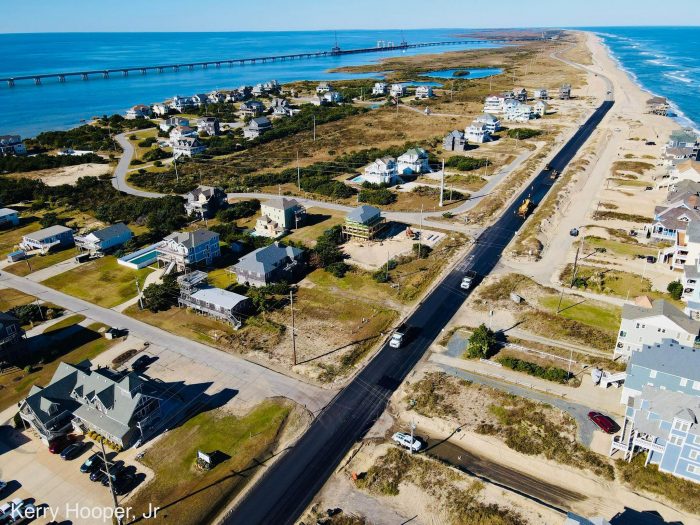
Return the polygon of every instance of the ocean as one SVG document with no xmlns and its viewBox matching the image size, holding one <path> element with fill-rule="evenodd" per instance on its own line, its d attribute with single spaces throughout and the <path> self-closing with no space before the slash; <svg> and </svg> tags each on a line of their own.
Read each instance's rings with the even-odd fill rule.
<svg viewBox="0 0 700 525">
<path fill-rule="evenodd" d="M 3 59 L 0 63 L 0 78 L 43 73 L 76 71 L 254 57 L 329 50 L 337 43 L 343 49 L 375 47 L 378 41 L 399 43 L 403 39 L 411 43 L 457 40 L 458 29 L 427 29 L 423 30 L 366 30 L 344 31 L 192 33 L 86 33 L 0 34 L 0 46 L 3 50 Z M 377 77 L 377 74 L 333 74 L 328 70 L 342 66 L 367 64 L 392 56 L 431 53 L 462 49 L 495 47 L 485 43 L 442 46 L 397 51 L 335 56 L 251 65 L 202 69 L 158 72 L 150 71 L 145 76 L 133 71 L 128 77 L 113 75 L 107 80 L 96 74 L 86 81 L 70 76 L 64 84 L 55 79 L 45 79 L 39 87 L 31 81 L 18 81 L 13 88 L 0 84 L 0 134 L 16 133 L 28 138 L 46 130 L 70 128 L 93 116 L 125 112 L 129 107 L 139 103 L 150 104 L 178 95 L 189 95 L 275 79 L 282 83 L 303 80 L 324 80 Z"/>
<path fill-rule="evenodd" d="M 594 32 L 600 36 L 622 69 L 626 71 L 638 85 L 656 95 L 666 97 L 671 104 L 680 125 L 700 130 L 700 41 L 700 27 L 608 27 L 604 28 L 581 28 Z"/>
</svg>

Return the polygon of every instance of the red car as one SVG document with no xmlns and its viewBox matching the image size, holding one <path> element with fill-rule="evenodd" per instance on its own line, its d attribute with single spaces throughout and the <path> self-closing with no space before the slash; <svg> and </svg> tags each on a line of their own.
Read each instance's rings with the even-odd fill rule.
<svg viewBox="0 0 700 525">
<path fill-rule="evenodd" d="M 59 454 L 69 445 L 74 441 L 69 435 L 56 438 L 49 443 L 49 451 L 54 454 Z"/>
<path fill-rule="evenodd" d="M 588 418 L 597 426 L 602 430 L 608 434 L 612 434 L 618 431 L 619 427 L 616 422 L 609 417 L 598 412 L 592 411 L 588 413 Z"/>
</svg>

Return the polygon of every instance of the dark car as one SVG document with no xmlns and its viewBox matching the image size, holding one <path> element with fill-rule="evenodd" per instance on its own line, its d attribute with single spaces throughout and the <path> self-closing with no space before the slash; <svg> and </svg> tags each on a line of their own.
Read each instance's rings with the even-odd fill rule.
<svg viewBox="0 0 700 525">
<path fill-rule="evenodd" d="M 101 467 L 91 472 L 90 476 L 90 480 L 94 482 L 101 482 L 106 476 L 106 474 L 102 465 L 99 466 Z"/>
<path fill-rule="evenodd" d="M 597 426 L 606 433 L 611 434 L 615 433 L 619 430 L 619 426 L 611 418 L 598 412 L 592 411 L 588 413 L 589 419 Z"/>
<path fill-rule="evenodd" d="M 103 462 L 100 453 L 94 453 L 81 465 L 80 470 L 83 474 L 84 473 L 92 472 L 101 467 Z"/>
<path fill-rule="evenodd" d="M 70 436 L 67 435 L 56 438 L 49 443 L 49 451 L 54 454 L 59 454 L 70 445 L 73 441 Z"/>
<path fill-rule="evenodd" d="M 136 478 L 134 474 L 128 473 L 123 473 L 118 475 L 113 483 L 114 492 L 118 495 L 123 495 L 129 492 L 133 486 L 135 482 Z"/>
<path fill-rule="evenodd" d="M 149 365 L 151 361 L 151 356 L 147 355 L 142 355 L 132 363 L 131 368 L 135 370 L 142 369 Z"/>
<path fill-rule="evenodd" d="M 74 459 L 79 456 L 85 449 L 86 444 L 84 443 L 76 442 L 69 445 L 60 453 L 60 457 L 64 460 L 70 460 Z"/>
<path fill-rule="evenodd" d="M 572 228 L 569 233 L 571 237 L 572 236 L 575 237 L 579 235 L 579 230 L 576 228 Z"/>
<path fill-rule="evenodd" d="M 103 486 L 109 486 L 110 478 L 113 485 L 116 484 L 119 475 L 123 469 L 123 465 L 119 466 L 116 465 L 111 467 L 109 477 L 106 474 L 100 481 Z"/>
</svg>

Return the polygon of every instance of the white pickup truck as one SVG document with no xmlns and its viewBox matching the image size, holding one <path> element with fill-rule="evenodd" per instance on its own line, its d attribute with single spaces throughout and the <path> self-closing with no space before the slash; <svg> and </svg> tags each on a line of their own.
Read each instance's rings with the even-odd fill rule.
<svg viewBox="0 0 700 525">
<path fill-rule="evenodd" d="M 467 271 L 460 284 L 460 288 L 464 290 L 469 290 L 472 286 L 477 276 L 476 272 L 469 270 L 471 271 Z"/>
<path fill-rule="evenodd" d="M 393 348 L 399 348 L 403 345 L 409 331 L 408 327 L 404 324 L 403 324 L 396 328 L 389 341 L 389 346 Z"/>
</svg>

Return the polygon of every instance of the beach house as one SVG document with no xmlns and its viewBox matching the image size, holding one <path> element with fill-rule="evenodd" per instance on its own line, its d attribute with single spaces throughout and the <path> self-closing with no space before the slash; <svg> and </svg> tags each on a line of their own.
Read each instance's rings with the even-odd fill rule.
<svg viewBox="0 0 700 525">
<path fill-rule="evenodd" d="M 549 106 L 546 102 L 542 100 L 537 100 L 533 106 L 533 114 L 540 118 L 544 117 L 547 113 Z"/>
<path fill-rule="evenodd" d="M 484 104 L 483 112 L 489 114 L 499 114 L 503 113 L 504 109 L 504 104 L 505 100 L 502 96 L 494 95 L 490 95 L 486 97 Z"/>
<path fill-rule="evenodd" d="M 182 127 L 189 127 L 189 120 L 186 118 L 175 116 L 170 117 L 160 124 L 159 127 L 162 131 L 167 132 L 173 128 Z"/>
<path fill-rule="evenodd" d="M 194 216 L 200 218 L 210 218 L 214 216 L 217 211 L 225 207 L 227 203 L 227 196 L 223 188 L 210 186 L 199 185 L 193 190 L 184 195 L 186 201 L 184 206 L 188 216 Z"/>
<path fill-rule="evenodd" d="M 425 99 L 434 97 L 432 86 L 427 86 L 421 85 L 416 88 L 415 93 L 415 99 Z"/>
<path fill-rule="evenodd" d="M 181 112 L 183 112 L 195 106 L 196 105 L 191 97 L 184 97 L 176 96 L 170 101 L 169 108 Z"/>
<path fill-rule="evenodd" d="M 427 151 L 421 148 L 411 148 L 397 158 L 397 163 L 398 173 L 402 175 L 409 175 L 430 172 L 429 157 Z"/>
<path fill-rule="evenodd" d="M 219 91 L 215 90 L 208 93 L 207 98 L 208 103 L 213 104 L 224 103 L 226 100 L 226 94 Z"/>
<path fill-rule="evenodd" d="M 45 445 L 74 431 L 86 433 L 91 430 L 121 447 L 128 447 L 140 438 L 160 416 L 160 401 L 156 384 L 142 374 L 135 372 L 119 372 L 103 366 L 93 367 L 88 360 L 75 365 L 62 362 L 57 367 L 49 384 L 44 387 L 32 386 L 27 397 L 20 404 L 19 412 L 21 419 L 36 432 Z"/>
<path fill-rule="evenodd" d="M 29 250 L 38 249 L 45 253 L 54 248 L 66 248 L 74 245 L 73 230 L 65 226 L 59 225 L 55 225 L 24 235 L 21 242 L 19 243 L 19 247 L 24 250 Z"/>
<path fill-rule="evenodd" d="M 686 159 L 676 165 L 670 169 L 668 178 L 665 178 L 659 185 L 659 187 L 670 186 L 680 181 L 687 180 L 695 182 L 700 182 L 700 161 L 690 159 Z"/>
<path fill-rule="evenodd" d="M 243 131 L 244 138 L 249 139 L 254 139 L 258 137 L 273 127 L 270 121 L 267 117 L 257 117 L 250 120 L 246 126 Z"/>
<path fill-rule="evenodd" d="M 197 131 L 187 125 L 180 125 L 182 126 L 177 126 L 171 130 L 169 134 L 169 138 L 171 145 L 176 141 L 183 138 L 194 138 L 198 136 Z"/>
<path fill-rule="evenodd" d="M 372 90 L 372 95 L 375 96 L 382 96 L 386 95 L 387 91 L 387 84 L 383 82 L 376 82 L 373 87 Z"/>
<path fill-rule="evenodd" d="M 322 106 L 332 104 L 336 104 L 342 102 L 342 95 L 337 91 L 332 90 L 322 93 L 318 94 L 311 99 L 312 104 L 319 106 Z"/>
<path fill-rule="evenodd" d="M 570 84 L 563 84 L 559 89 L 559 99 L 563 100 L 567 100 L 571 98 L 571 89 L 572 89 Z"/>
<path fill-rule="evenodd" d="M 690 222 L 700 220 L 700 197 L 697 193 L 691 192 L 672 192 L 662 204 L 655 207 L 654 216 L 651 226 L 649 228 L 651 238 L 675 242 L 679 233 L 685 232 Z"/>
<path fill-rule="evenodd" d="M 250 100 L 242 103 L 240 107 L 239 112 L 243 117 L 257 117 L 263 114 L 265 107 L 263 103 L 259 101 L 255 100 Z"/>
<path fill-rule="evenodd" d="M 646 105 L 646 109 L 647 113 L 655 114 L 657 115 L 666 116 L 670 108 L 668 101 L 665 97 L 655 96 L 647 100 Z"/>
<path fill-rule="evenodd" d="M 172 142 L 173 155 L 176 159 L 182 156 L 189 157 L 202 153 L 206 150 L 206 146 L 195 137 L 183 137 Z"/>
<path fill-rule="evenodd" d="M 216 136 L 220 134 L 220 125 L 219 120 L 215 117 L 210 116 L 206 116 L 201 118 L 197 122 L 197 131 L 199 135 L 212 136 Z"/>
<path fill-rule="evenodd" d="M 526 89 L 524 88 L 517 88 L 513 91 L 514 97 L 515 99 L 523 103 L 527 102 L 528 100 L 528 93 Z"/>
<path fill-rule="evenodd" d="M 489 113 L 485 113 L 474 118 L 474 122 L 484 125 L 489 134 L 493 134 L 497 132 L 501 129 L 501 124 L 499 119 L 494 115 Z"/>
<path fill-rule="evenodd" d="M 508 105 L 505 110 L 504 120 L 511 122 L 526 123 L 530 121 L 533 116 L 533 112 L 532 107 L 526 104 L 518 103 L 512 105 Z"/>
<path fill-rule="evenodd" d="M 484 143 L 490 141 L 491 137 L 486 125 L 477 121 L 473 121 L 465 130 L 465 137 L 469 142 L 476 143 Z"/>
<path fill-rule="evenodd" d="M 396 183 L 398 176 L 398 167 L 396 161 L 393 157 L 386 156 L 377 159 L 366 167 L 362 176 L 363 181 L 375 184 L 383 184 L 392 185 Z"/>
<path fill-rule="evenodd" d="M 666 146 L 670 148 L 683 148 L 687 147 L 697 149 L 698 147 L 698 137 L 694 131 L 689 128 L 684 128 L 686 129 L 675 130 L 671 133 Z"/>
<path fill-rule="evenodd" d="M 150 118 L 152 115 L 152 111 L 150 106 L 141 104 L 131 107 L 127 112 L 125 118 L 130 120 L 134 119 L 143 118 Z"/>
<path fill-rule="evenodd" d="M 330 83 L 326 82 L 322 82 L 317 85 L 316 89 L 316 93 L 318 94 L 322 94 L 327 93 L 334 90 L 332 85 Z"/>
<path fill-rule="evenodd" d="M 192 103 L 197 106 L 200 107 L 207 104 L 208 102 L 208 96 L 207 94 L 199 93 L 201 94 L 196 94 L 191 97 Z"/>
<path fill-rule="evenodd" d="M 27 153 L 26 148 L 19 135 L 0 135 L 0 156 L 23 155 Z"/>
<path fill-rule="evenodd" d="M 533 91 L 533 96 L 535 99 L 544 100 L 548 100 L 549 98 L 548 90 L 545 88 L 538 88 Z"/>
<path fill-rule="evenodd" d="M 167 104 L 163 103 L 157 103 L 152 106 L 152 110 L 153 114 L 159 117 L 161 117 L 165 116 L 170 112 L 170 108 Z M 161 130 L 162 128 L 162 123 L 161 125 Z"/>
<path fill-rule="evenodd" d="M 645 344 L 652 345 L 660 342 L 664 339 L 669 339 L 678 344 L 693 346 L 700 332 L 700 321 L 695 320 L 669 302 L 662 299 L 657 299 L 652 303 L 652 307 L 648 308 L 634 304 L 624 304 L 622 308 L 621 322 L 614 351 L 614 359 L 628 360 L 634 352 L 641 350 Z"/>
<path fill-rule="evenodd" d="M 0 208 L 0 229 L 6 228 L 19 225 L 20 220 L 19 216 L 19 212 L 13 209 L 7 208 Z"/>
<path fill-rule="evenodd" d="M 387 224 L 379 209 L 375 207 L 366 205 L 362 205 L 349 212 L 346 217 L 343 226 L 343 234 L 349 239 L 358 239 L 362 241 L 371 240 L 375 238 L 387 225 Z"/>
<path fill-rule="evenodd" d="M 255 227 L 255 234 L 259 236 L 274 238 L 290 230 L 295 229 L 302 225 L 306 217 L 306 209 L 296 200 L 291 198 L 281 197 L 272 199 L 261 203 L 261 216 L 257 219 Z"/>
<path fill-rule="evenodd" d="M 194 271 L 185 274 L 177 278 L 180 291 L 178 302 L 179 307 L 189 308 L 199 313 L 219 320 L 229 324 L 237 329 L 242 326 L 245 312 L 249 311 L 251 307 L 251 300 L 247 297 L 221 288 L 208 286 L 206 272 Z"/>
<path fill-rule="evenodd" d="M 395 83 L 390 86 L 390 96 L 395 97 L 393 98 L 400 97 L 401 97 L 405 95 L 405 87 L 403 84 L 399 83 Z"/>
<path fill-rule="evenodd" d="M 189 232 L 175 232 L 165 237 L 157 249 L 157 260 L 161 266 L 166 267 L 166 274 L 175 269 L 179 272 L 185 271 L 187 267 L 200 264 L 210 265 L 214 259 L 220 256 L 219 237 L 218 233 L 205 229 L 200 229 Z"/>
<path fill-rule="evenodd" d="M 454 130 L 446 135 L 443 141 L 443 149 L 447 151 L 466 151 L 468 148 L 468 144 L 464 132 L 458 130 Z"/>
<path fill-rule="evenodd" d="M 81 251 L 85 251 L 94 254 L 103 254 L 115 249 L 123 245 L 133 237 L 133 232 L 123 223 L 115 223 L 115 224 L 93 231 L 81 236 L 75 236 L 74 240 L 76 245 Z"/>
<path fill-rule="evenodd" d="M 270 245 L 256 250 L 242 257 L 236 264 L 228 269 L 236 275 L 238 283 L 258 287 L 283 281 L 288 283 L 293 282 L 300 277 L 305 267 L 305 251 L 291 246 L 284 246 L 276 242 Z"/>
</svg>

